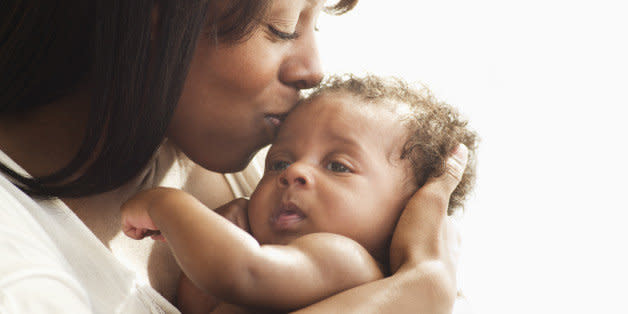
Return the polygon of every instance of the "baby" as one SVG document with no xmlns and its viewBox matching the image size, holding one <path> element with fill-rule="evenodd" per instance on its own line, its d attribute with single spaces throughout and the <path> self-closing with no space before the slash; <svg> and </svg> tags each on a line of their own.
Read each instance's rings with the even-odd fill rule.
<svg viewBox="0 0 628 314">
<path fill-rule="evenodd" d="M 469 162 L 460 183 L 451 196 L 448 214 L 461 205 L 473 182 L 476 136 L 453 108 L 433 99 L 428 93 L 414 90 L 401 81 L 376 77 L 335 76 L 328 79 L 288 115 L 266 157 L 265 173 L 248 203 L 248 209 L 231 214 L 233 222 L 210 210 L 193 197 L 179 190 L 159 188 L 141 192 L 122 207 L 123 229 L 128 236 L 137 239 L 150 235 L 155 239 L 167 240 L 184 272 L 196 286 L 225 302 L 246 306 L 286 311 L 303 307 L 341 291 L 381 278 L 389 273 L 388 264 L 389 246 L 396 223 L 409 198 L 432 176 L 438 176 L 445 171 L 445 161 L 452 151 L 468 155 Z M 217 311 L 222 306 L 209 306 Z"/>
</svg>

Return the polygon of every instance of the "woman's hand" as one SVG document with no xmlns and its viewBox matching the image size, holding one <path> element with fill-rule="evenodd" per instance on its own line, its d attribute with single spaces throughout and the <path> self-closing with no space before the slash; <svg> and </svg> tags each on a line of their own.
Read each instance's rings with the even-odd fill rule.
<svg viewBox="0 0 628 314">
<path fill-rule="evenodd" d="M 417 271 L 419 275 L 426 275 L 430 276 L 433 291 L 437 291 L 444 300 L 448 300 L 452 306 L 456 293 L 456 271 L 458 252 L 458 247 L 460 239 L 454 224 L 447 216 L 447 210 L 450 196 L 458 184 L 465 169 L 468 157 L 468 150 L 465 145 L 460 144 L 452 156 L 448 158 L 446 172 L 441 176 L 429 179 L 427 183 L 415 193 L 408 203 L 400 218 L 392 239 L 390 250 L 390 266 L 393 273 L 406 270 Z"/>
<path fill-rule="evenodd" d="M 393 235 L 390 252 L 391 276 L 350 289 L 295 312 L 300 314 L 313 313 L 363 313 L 413 313 L 451 313 L 456 294 L 455 272 L 456 256 L 456 244 L 458 239 L 446 214 L 450 196 L 460 180 L 467 161 L 468 150 L 464 146 L 460 146 L 447 161 L 447 172 L 441 176 L 429 180 L 411 199 L 403 212 Z"/>
</svg>

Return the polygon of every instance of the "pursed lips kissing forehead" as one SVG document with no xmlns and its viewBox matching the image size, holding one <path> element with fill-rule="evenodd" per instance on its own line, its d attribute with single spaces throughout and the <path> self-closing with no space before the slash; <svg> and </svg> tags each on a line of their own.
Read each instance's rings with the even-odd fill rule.
<svg viewBox="0 0 628 314">
<path fill-rule="evenodd" d="M 235 43 L 217 43 L 206 37 L 201 36 L 197 44 L 182 94 L 169 128 L 168 135 L 190 159 L 210 170 L 224 172 L 235 172 L 245 167 L 256 152 L 271 142 L 285 116 L 297 103 L 300 89 L 314 87 L 321 81 L 322 74 L 314 32 L 317 19 L 323 7 L 323 1 L 291 0 L 276 0 L 271 2 L 266 12 L 266 16 L 245 40 Z"/>
</svg>

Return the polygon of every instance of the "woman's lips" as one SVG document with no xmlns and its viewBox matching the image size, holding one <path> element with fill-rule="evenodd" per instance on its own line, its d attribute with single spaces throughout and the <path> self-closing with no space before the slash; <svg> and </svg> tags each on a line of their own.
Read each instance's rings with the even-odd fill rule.
<svg viewBox="0 0 628 314">
<path fill-rule="evenodd" d="M 271 139 L 275 137 L 277 134 L 278 130 L 280 126 L 284 120 L 287 114 L 288 113 L 278 114 L 274 114 L 270 113 L 264 115 L 264 120 L 266 123 L 268 127 L 269 135 Z"/>
<path fill-rule="evenodd" d="M 297 224 L 303 220 L 304 220 L 306 216 L 303 212 L 298 206 L 291 202 L 284 202 L 278 207 L 274 210 L 270 220 L 271 225 L 275 229 L 279 231 L 295 231 L 298 226 Z"/>
<path fill-rule="evenodd" d="M 281 124 L 283 120 L 283 118 L 279 115 L 272 114 L 268 114 L 264 116 L 268 123 L 269 123 L 275 127 L 279 127 Z"/>
</svg>

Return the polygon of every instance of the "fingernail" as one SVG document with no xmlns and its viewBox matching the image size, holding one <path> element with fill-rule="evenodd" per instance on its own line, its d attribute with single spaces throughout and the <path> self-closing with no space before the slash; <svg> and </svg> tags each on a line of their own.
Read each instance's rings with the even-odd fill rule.
<svg viewBox="0 0 628 314">
<path fill-rule="evenodd" d="M 462 143 L 457 146 L 456 147 L 453 152 L 453 156 L 456 160 L 462 164 L 465 162 L 468 157 L 468 148 Z"/>
</svg>

